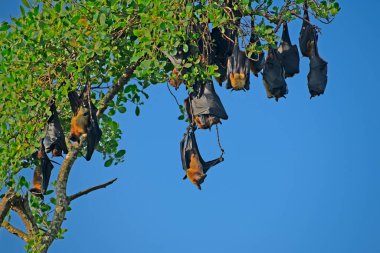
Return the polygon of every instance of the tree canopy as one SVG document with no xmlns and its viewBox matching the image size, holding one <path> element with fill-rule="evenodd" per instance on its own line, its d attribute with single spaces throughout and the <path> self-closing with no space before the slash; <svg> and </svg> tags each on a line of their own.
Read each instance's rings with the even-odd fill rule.
<svg viewBox="0 0 380 253">
<path fill-rule="evenodd" d="M 173 68 L 186 69 L 186 73 L 181 77 L 190 92 L 197 81 L 208 80 L 219 76 L 218 67 L 206 58 L 199 46 L 199 40 L 206 46 L 214 44 L 209 32 L 213 28 L 218 28 L 222 31 L 229 29 L 236 30 L 249 57 L 278 44 L 279 38 L 277 32 L 285 20 L 291 26 L 294 19 L 302 19 L 305 0 L 274 1 L 270 0 L 214 1 L 184 1 L 76 0 L 24 0 L 20 8 L 22 15 L 0 25 L 0 125 L 0 186 L 3 193 L 0 205 L 0 223 L 9 231 L 17 235 L 26 242 L 26 251 L 31 252 L 46 252 L 53 241 L 62 237 L 65 231 L 62 227 L 66 212 L 70 209 L 70 202 L 82 195 L 113 183 L 113 181 L 67 197 L 66 190 L 68 177 L 76 159 L 80 157 L 84 142 L 72 143 L 67 140 L 69 151 L 59 169 L 58 178 L 54 179 L 55 191 L 48 191 L 53 197 L 44 202 L 31 195 L 20 195 L 20 190 L 30 188 L 29 180 L 19 175 L 20 171 L 37 166 L 37 162 L 32 156 L 39 148 L 41 138 L 45 136 L 46 121 L 51 115 L 49 103 L 55 101 L 64 132 L 68 135 L 72 114 L 68 97 L 70 91 L 83 90 L 85 86 L 91 86 L 93 103 L 98 109 L 97 114 L 103 134 L 96 151 L 102 154 L 106 167 L 123 162 L 125 152 L 117 146 L 122 134 L 118 123 L 114 118 L 117 113 L 126 113 L 125 103 L 135 103 L 135 114 L 139 115 L 143 97 L 148 99 L 147 88 L 151 85 L 157 85 L 167 82 Z M 322 1 L 307 0 L 307 6 L 313 22 L 330 23 L 341 8 L 335 0 Z M 20 216 L 26 226 L 26 233 L 12 226 L 8 218 L 11 214 L 10 209 Z M 177 54 L 180 49 L 185 52 L 191 52 L 190 56 L 178 64 L 174 64 L 169 58 Z M 255 32 L 262 44 L 249 44 L 250 21 L 254 20 Z M 239 13 L 242 21 L 237 26 L 235 13 Z M 180 105 L 179 110 L 184 114 L 184 107 Z"/>
</svg>

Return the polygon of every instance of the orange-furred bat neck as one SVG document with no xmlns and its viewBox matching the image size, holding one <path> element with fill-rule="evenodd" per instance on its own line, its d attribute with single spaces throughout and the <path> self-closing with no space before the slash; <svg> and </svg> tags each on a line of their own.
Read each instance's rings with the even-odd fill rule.
<svg viewBox="0 0 380 253">
<path fill-rule="evenodd" d="M 200 189 L 201 189 L 200 185 L 203 183 L 206 176 L 204 173 L 202 164 L 201 163 L 198 155 L 193 153 L 191 155 L 189 168 L 187 169 L 186 174 L 190 181 Z"/>
<path fill-rule="evenodd" d="M 89 124 L 90 117 L 89 116 L 89 111 L 87 108 L 81 107 L 78 110 L 77 114 L 72 118 L 71 123 L 71 128 L 70 139 L 76 140 L 79 141 L 80 136 L 83 134 L 87 133 L 87 128 Z"/>
<path fill-rule="evenodd" d="M 244 89 L 246 81 L 246 75 L 242 72 L 238 73 L 230 73 L 230 76 L 229 76 L 231 83 L 231 85 L 234 90 L 239 90 Z"/>
<path fill-rule="evenodd" d="M 207 129 L 211 127 L 212 125 L 220 123 L 220 119 L 219 118 L 212 115 L 208 115 L 207 114 L 205 123 L 202 123 L 201 118 L 200 120 L 199 116 L 195 116 L 194 119 L 195 123 L 197 124 L 198 128 L 203 129 Z"/>
</svg>

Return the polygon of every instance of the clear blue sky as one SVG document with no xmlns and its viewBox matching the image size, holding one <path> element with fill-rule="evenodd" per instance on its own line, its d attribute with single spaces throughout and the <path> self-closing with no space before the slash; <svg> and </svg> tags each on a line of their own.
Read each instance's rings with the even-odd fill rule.
<svg viewBox="0 0 380 253">
<path fill-rule="evenodd" d="M 370 0 L 362 4 L 355 4 L 351 1 L 341 1 L 342 11 L 331 25 L 321 25 L 323 31 L 319 41 L 320 53 L 329 64 L 328 84 L 325 95 L 309 100 L 306 78 L 308 71 L 308 59 L 302 58 L 301 74 L 287 80 L 289 88 L 288 99 L 277 102 L 266 99 L 261 79 L 253 78 L 250 92 L 232 92 L 216 87 L 230 117 L 220 128 L 222 146 L 226 149 L 225 162 L 210 170 L 201 192 L 188 181 L 182 181 L 183 174 L 179 153 L 179 142 L 186 127 L 185 122 L 177 120 L 178 112 L 174 101 L 163 84 L 149 88 L 150 98 L 142 109 L 141 117 L 135 117 L 132 112 L 118 117 L 124 133 L 120 145 L 127 150 L 126 162 L 116 167 L 104 168 L 98 155 L 89 162 L 82 159 L 76 163 L 69 181 L 69 194 L 118 176 L 119 181 L 105 190 L 100 190 L 75 201 L 64 225 L 69 230 L 64 239 L 56 241 L 51 248 L 52 253 L 73 252 L 194 253 L 229 252 L 250 253 L 380 253 L 380 165 L 380 108 L 377 96 L 380 92 L 380 81 L 376 77 L 380 69 L 378 48 L 379 38 L 378 34 L 380 1 Z M 219 155 L 214 131 L 198 132 L 199 146 L 205 159 L 212 159 Z M 22 252 L 24 242 L 0 228 L 0 251 L 5 253 Z M 18 15 L 20 1 L 7 1 L 1 3 L 0 20 L 8 19 L 10 15 Z M 300 22 L 290 25 L 292 40 L 296 43 L 300 26 Z M 181 101 L 186 95 L 183 88 L 176 92 Z"/>
</svg>

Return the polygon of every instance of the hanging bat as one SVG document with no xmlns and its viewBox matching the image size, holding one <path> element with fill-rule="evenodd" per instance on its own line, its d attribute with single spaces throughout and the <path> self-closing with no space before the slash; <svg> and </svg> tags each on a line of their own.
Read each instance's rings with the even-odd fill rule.
<svg viewBox="0 0 380 253">
<path fill-rule="evenodd" d="M 295 74 L 299 73 L 299 65 L 300 59 L 297 46 L 296 45 L 292 45 L 291 42 L 288 29 L 287 22 L 283 21 L 283 26 L 282 39 L 278 50 L 281 61 L 283 67 L 285 72 L 285 78 L 294 76 Z"/>
<path fill-rule="evenodd" d="M 221 87 L 223 82 L 227 80 L 227 59 L 231 56 L 234 44 L 233 42 L 235 39 L 235 33 L 229 29 L 225 29 L 224 37 L 219 27 L 217 27 L 212 29 L 211 36 L 213 40 L 213 61 L 218 67 L 218 71 L 220 75 L 219 77 L 214 77 Z"/>
<path fill-rule="evenodd" d="M 249 90 L 250 78 L 249 72 L 250 70 L 250 62 L 245 53 L 239 49 L 239 44 L 237 38 L 235 38 L 235 43 L 232 54 L 228 59 L 227 64 L 227 81 L 226 88 L 236 90 Z"/>
<path fill-rule="evenodd" d="M 327 81 L 327 62 L 322 59 L 319 55 L 316 40 L 311 43 L 312 47 L 311 49 L 310 64 L 310 70 L 307 77 L 308 79 L 308 86 L 311 97 L 318 96 L 324 93 L 326 87 Z"/>
<path fill-rule="evenodd" d="M 186 172 L 184 179 L 189 178 L 189 180 L 201 190 L 201 185 L 204 181 L 207 175 L 207 171 L 212 167 L 223 161 L 223 157 L 220 157 L 211 161 L 207 162 L 204 161 L 201 156 L 197 145 L 195 135 L 193 130 L 192 130 L 186 134 L 180 144 L 181 159 L 183 168 Z"/>
<path fill-rule="evenodd" d="M 312 56 L 311 55 L 312 45 L 311 46 L 312 41 L 316 40 L 318 39 L 317 34 L 315 27 L 311 25 L 308 13 L 308 7 L 306 2 L 305 0 L 304 9 L 304 13 L 302 26 L 300 34 L 299 41 L 300 50 L 303 56 L 308 57 Z"/>
<path fill-rule="evenodd" d="M 250 61 L 250 68 L 253 74 L 257 77 L 259 72 L 263 69 L 265 63 L 264 52 L 262 51 L 258 54 L 252 54 Z M 261 46 L 261 43 L 259 38 L 255 33 L 254 31 L 255 27 L 254 22 L 254 18 L 251 18 L 251 29 L 250 44 L 256 44 L 257 46 Z"/>
<path fill-rule="evenodd" d="M 39 149 L 37 158 L 39 159 L 40 163 L 40 164 L 36 166 L 34 173 L 33 180 L 33 186 L 34 187 L 29 190 L 32 194 L 41 198 L 41 199 L 45 198 L 43 196 L 46 192 L 48 187 L 51 174 L 53 167 L 54 167 L 47 155 L 45 151 L 45 148 L 42 139 L 41 144 L 41 148 Z"/>
<path fill-rule="evenodd" d="M 174 87 L 177 90 L 183 81 L 181 77 L 182 75 L 186 73 L 186 69 L 184 68 L 181 70 L 177 70 L 179 69 L 175 66 L 179 66 L 182 65 L 183 61 L 187 59 L 189 52 L 184 52 L 183 47 L 184 46 L 181 46 L 177 48 L 177 52 L 174 56 L 165 51 L 163 51 L 163 53 L 170 61 L 174 66 L 173 70 L 172 71 L 171 76 L 168 81 L 170 85 Z"/>
<path fill-rule="evenodd" d="M 59 120 L 58 113 L 54 102 L 51 103 L 50 109 L 52 113 L 52 114 L 48 120 L 48 124 L 46 130 L 46 134 L 44 139 L 45 151 L 47 153 L 52 152 L 53 156 L 62 156 L 62 150 L 65 154 L 69 153 L 65 142 L 65 138 L 63 129 Z"/>
<path fill-rule="evenodd" d="M 204 86 L 203 87 L 203 91 L 201 97 L 193 93 L 189 95 L 189 98 L 185 100 L 185 108 L 188 115 L 189 119 L 193 122 L 201 129 L 210 129 L 212 125 L 216 124 L 221 123 L 220 119 L 228 120 L 228 116 L 221 101 L 219 97 L 215 91 L 214 86 L 211 79 L 204 84 L 198 84 L 194 86 Z M 197 88 L 198 87 L 194 87 L 196 91 Z"/>
<path fill-rule="evenodd" d="M 276 101 L 280 98 L 285 96 L 288 92 L 287 87 L 284 76 L 284 70 L 281 64 L 278 54 L 277 50 L 270 48 L 268 51 L 266 62 L 264 67 L 263 76 L 264 85 L 269 93 L 268 98 L 275 97 Z"/>
<path fill-rule="evenodd" d="M 85 92 L 83 92 L 80 97 L 77 92 L 73 91 L 69 92 L 69 99 L 72 109 L 74 115 L 71 121 L 71 131 L 69 137 L 70 140 L 80 142 L 80 135 L 87 134 L 86 141 L 87 139 L 87 153 L 85 158 L 88 162 L 90 160 L 94 151 L 102 136 L 102 132 L 99 127 L 96 115 L 97 109 L 91 101 L 90 94 L 90 90 L 86 88 Z"/>
</svg>

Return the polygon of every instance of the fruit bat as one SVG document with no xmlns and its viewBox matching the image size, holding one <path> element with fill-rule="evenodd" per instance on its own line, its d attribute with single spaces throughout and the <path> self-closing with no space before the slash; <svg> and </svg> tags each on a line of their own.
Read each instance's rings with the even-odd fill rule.
<svg viewBox="0 0 380 253">
<path fill-rule="evenodd" d="M 186 60 L 190 52 L 186 52 L 183 50 L 183 46 L 181 46 L 177 48 L 177 52 L 174 56 L 169 54 L 168 52 L 163 52 L 165 56 L 169 59 L 171 63 L 175 66 L 172 71 L 171 77 L 170 77 L 168 81 L 170 85 L 174 87 L 176 89 L 178 89 L 180 85 L 183 81 L 181 77 L 182 75 L 186 73 L 186 69 L 184 67 L 182 70 L 178 70 L 176 67 L 182 64 L 184 60 Z"/>
<path fill-rule="evenodd" d="M 185 108 L 188 115 L 189 119 L 193 122 L 201 129 L 209 129 L 212 125 L 216 124 L 221 123 L 220 119 L 228 120 L 228 116 L 221 101 L 219 97 L 215 91 L 214 86 L 211 79 L 204 84 L 196 84 L 195 86 L 204 86 L 201 96 L 199 96 L 194 92 L 190 94 L 188 99 L 185 100 Z M 198 88 L 194 87 L 195 91 Z"/>
<path fill-rule="evenodd" d="M 99 142 L 102 136 L 102 132 L 99 127 L 96 115 L 97 109 L 91 101 L 90 94 L 90 90 L 86 89 L 80 97 L 76 91 L 72 91 L 68 94 L 70 102 L 74 116 L 72 117 L 71 124 L 71 132 L 69 136 L 70 140 L 79 142 L 81 134 L 87 134 L 87 153 L 85 158 L 88 162 L 91 158 L 96 146 Z"/>
<path fill-rule="evenodd" d="M 327 62 L 325 61 L 320 57 L 318 52 L 316 40 L 314 40 L 311 44 L 310 69 L 310 70 L 307 77 L 308 79 L 308 86 L 311 97 L 318 96 L 324 93 L 326 87 L 327 81 Z"/>
<path fill-rule="evenodd" d="M 284 76 L 284 70 L 281 64 L 278 54 L 277 50 L 270 48 L 268 51 L 267 59 L 264 67 L 263 76 L 264 85 L 269 93 L 268 98 L 275 97 L 276 101 L 280 98 L 285 96 L 288 92 L 287 87 Z"/>
<path fill-rule="evenodd" d="M 310 24 L 309 20 L 308 9 L 306 2 L 305 1 L 304 7 L 304 11 L 303 22 L 300 34 L 299 41 L 300 50 L 303 56 L 308 57 L 310 57 L 312 48 L 311 42 L 318 39 L 316 30 L 314 26 Z"/>
<path fill-rule="evenodd" d="M 184 137 L 180 144 L 181 159 L 183 168 L 185 170 L 186 174 L 183 179 L 189 178 L 190 181 L 197 186 L 200 191 L 201 189 L 201 185 L 204 181 L 207 175 L 207 171 L 212 167 L 223 161 L 223 157 L 220 157 L 211 161 L 207 162 L 204 161 L 200 154 L 197 144 L 194 131 L 192 130 L 187 132 Z"/>
<path fill-rule="evenodd" d="M 250 68 L 253 74 L 257 77 L 259 72 L 263 69 L 265 62 L 264 56 L 264 52 L 262 51 L 258 54 L 252 54 L 250 61 Z M 254 30 L 255 28 L 254 24 L 254 20 L 255 19 L 251 18 L 251 29 L 250 44 L 256 44 L 257 46 L 261 46 L 261 43 L 259 37 L 255 34 Z"/>
<path fill-rule="evenodd" d="M 218 71 L 220 75 L 219 77 L 214 77 L 221 87 L 223 82 L 227 80 L 227 59 L 231 56 L 234 44 L 233 42 L 235 39 L 235 33 L 229 29 L 225 29 L 224 37 L 222 33 L 220 28 L 217 27 L 212 29 L 211 36 L 214 42 L 213 47 L 213 63 L 218 66 Z"/>
<path fill-rule="evenodd" d="M 278 50 L 282 65 L 284 69 L 285 73 L 285 78 L 294 76 L 295 74 L 299 73 L 299 65 L 300 59 L 297 46 L 291 44 L 287 23 L 283 21 L 283 26 L 282 39 L 279 47 Z"/>
<path fill-rule="evenodd" d="M 62 150 L 67 155 L 68 151 L 65 141 L 64 132 L 59 120 L 58 113 L 56 109 L 56 107 L 54 103 L 52 103 L 50 107 L 52 114 L 48 120 L 48 124 L 46 130 L 46 134 L 44 140 L 45 152 L 47 153 L 52 152 L 53 156 L 62 156 Z"/>
<path fill-rule="evenodd" d="M 235 43 L 232 54 L 228 59 L 227 64 L 227 81 L 226 88 L 228 89 L 239 90 L 243 89 L 244 90 L 249 90 L 249 80 L 250 62 L 245 52 L 241 51 L 239 48 L 239 44 L 237 38 L 235 38 Z"/>
<path fill-rule="evenodd" d="M 39 151 L 38 152 L 37 158 L 39 159 L 40 163 L 40 164 L 36 166 L 34 173 L 33 180 L 33 188 L 30 189 L 30 192 L 34 195 L 39 197 L 43 200 L 43 196 L 46 192 L 48 187 L 52 169 L 54 167 L 47 155 L 45 151 L 45 148 L 42 139 L 41 143 L 41 147 Z"/>
</svg>

